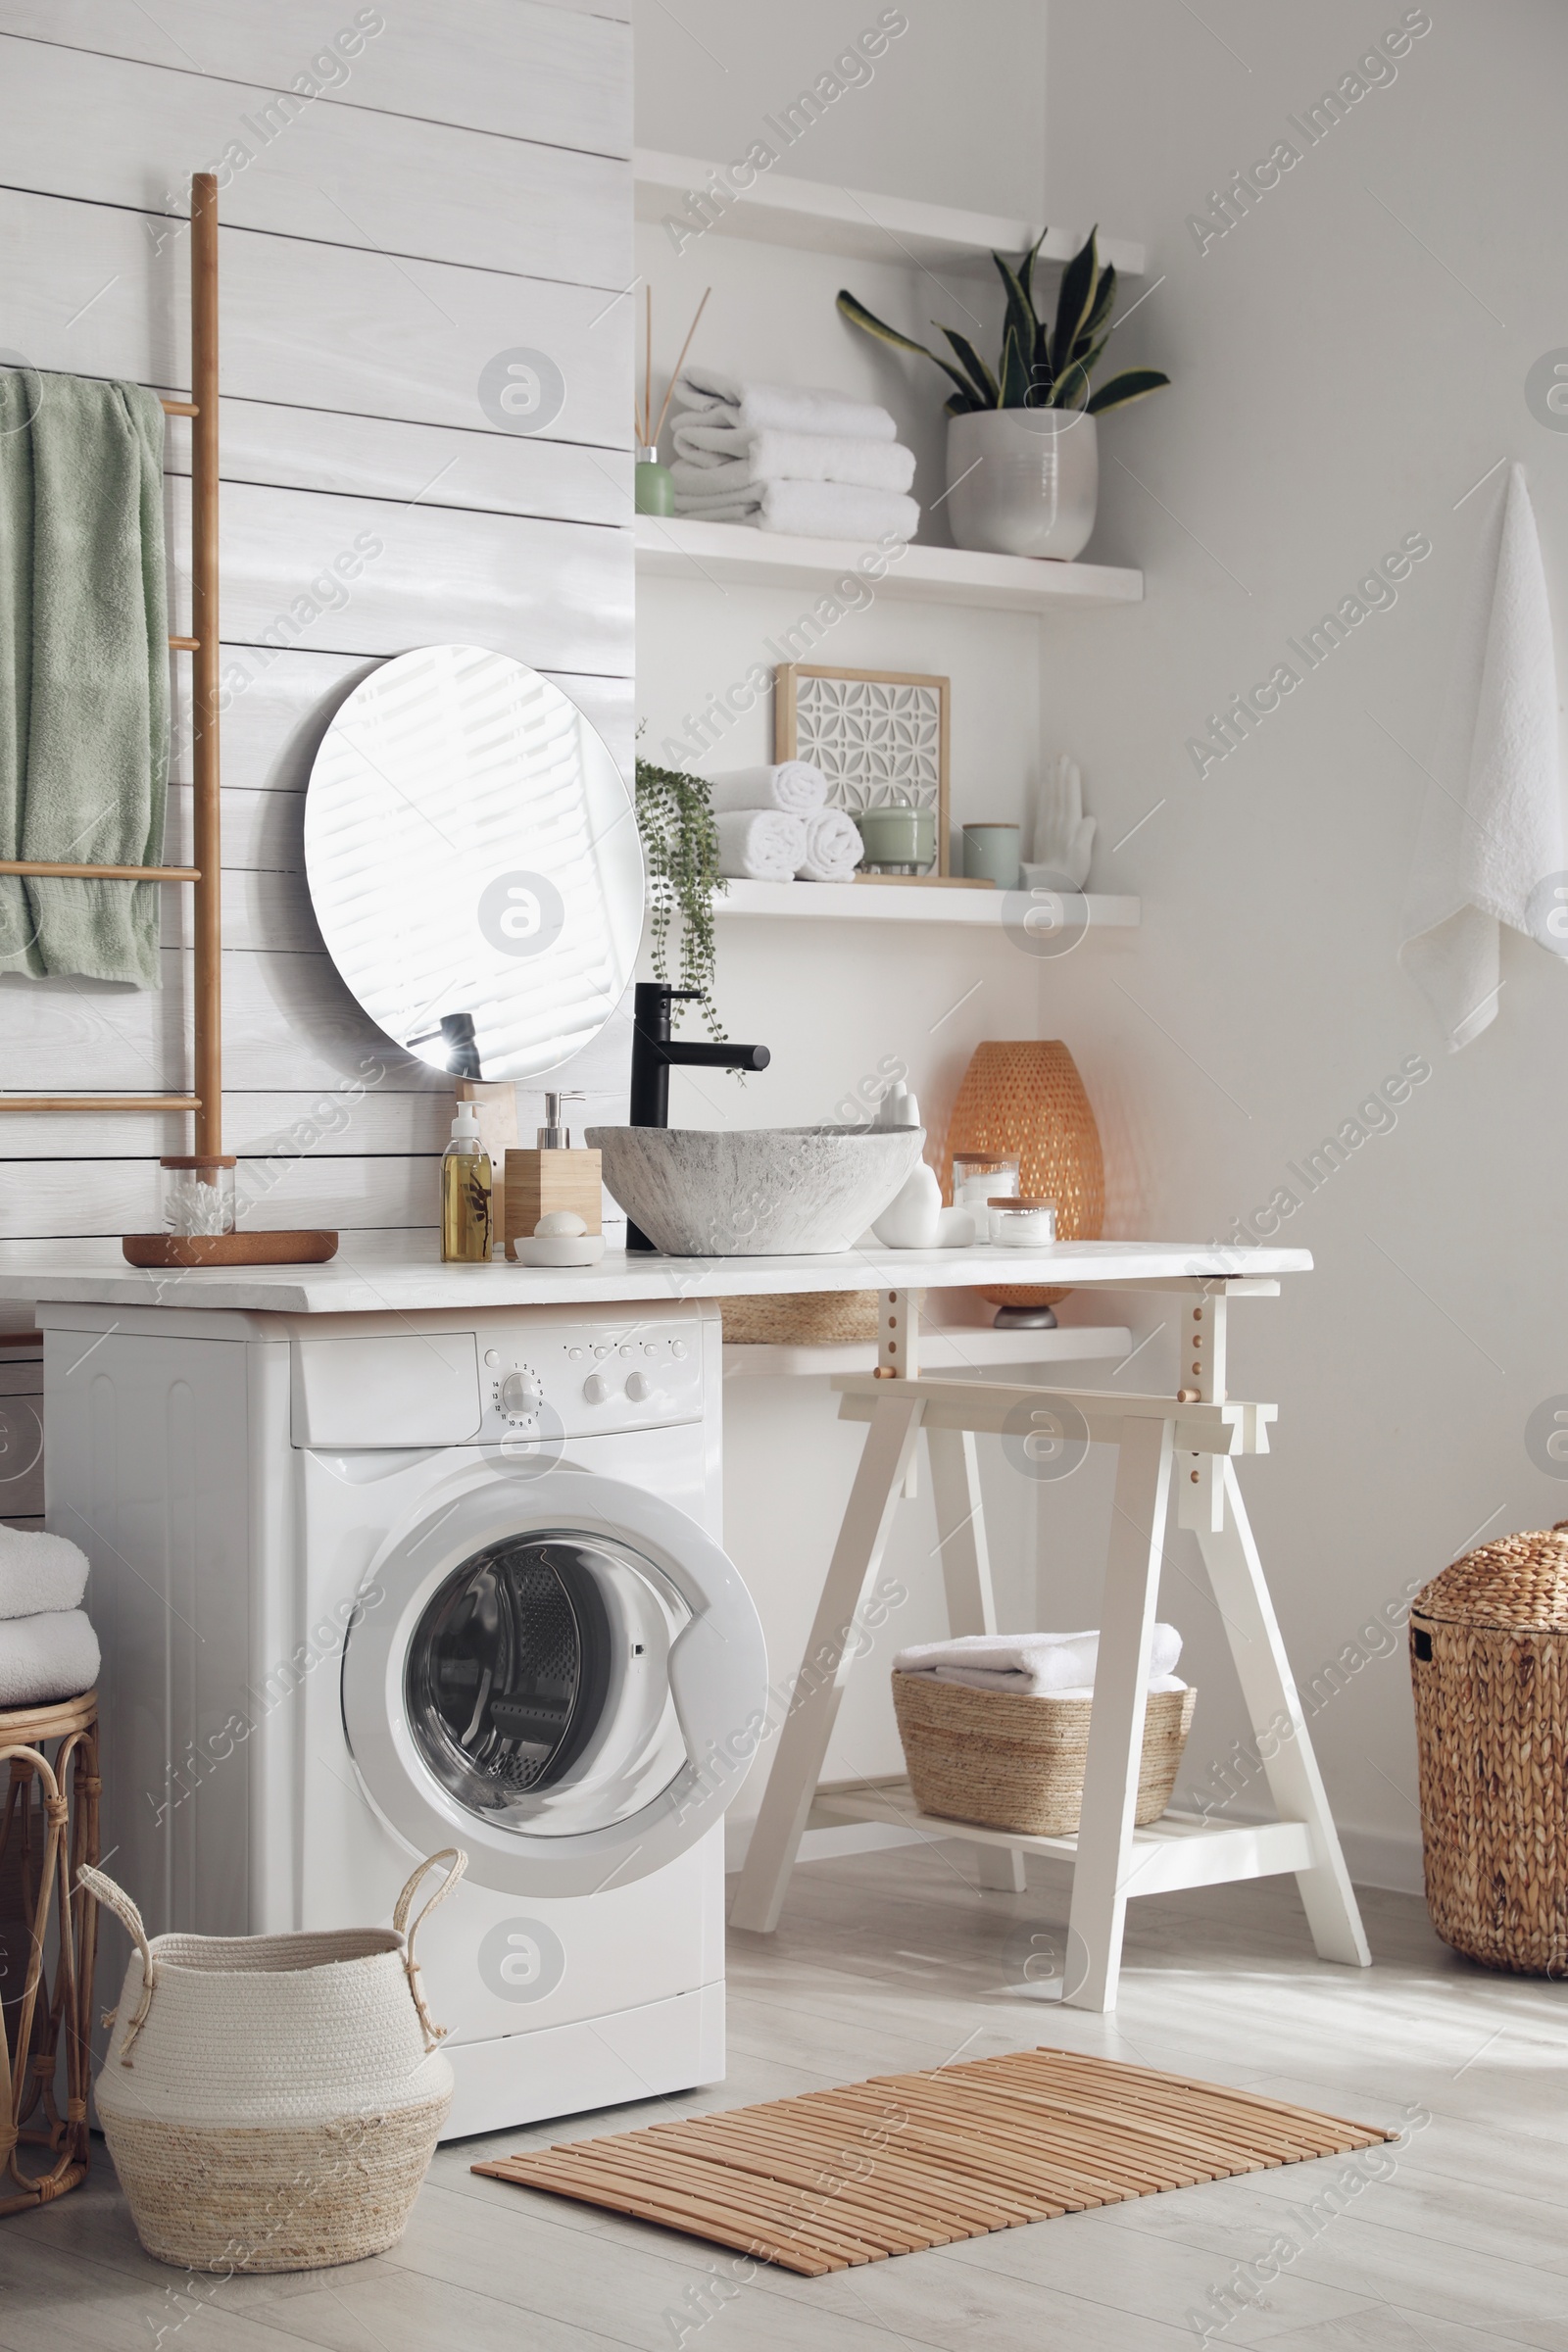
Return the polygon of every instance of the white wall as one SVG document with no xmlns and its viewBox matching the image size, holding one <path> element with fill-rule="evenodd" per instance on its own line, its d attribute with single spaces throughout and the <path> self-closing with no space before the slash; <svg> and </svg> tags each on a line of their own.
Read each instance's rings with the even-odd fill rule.
<svg viewBox="0 0 1568 2352">
<path fill-rule="evenodd" d="M 1195 17 L 1146 0 L 1057 0 L 1051 13 L 1050 206 L 1147 237 L 1164 281 L 1139 314 L 1137 347 L 1169 368 L 1175 388 L 1106 425 L 1102 519 L 1089 554 L 1145 565 L 1149 601 L 1110 629 L 1071 616 L 1042 633 L 1043 708 L 1084 762 L 1108 843 L 1165 805 L 1095 871 L 1099 886 L 1142 892 L 1146 916 L 1130 1003 L 1077 958 L 1061 973 L 1060 1016 L 1095 1093 L 1116 1168 L 1119 1230 L 1218 1235 L 1267 1201 L 1296 1163 L 1411 1054 L 1432 1066 L 1397 1117 L 1281 1226 L 1280 1239 L 1311 1248 L 1318 1269 L 1279 1302 L 1238 1309 L 1237 1386 L 1281 1401 L 1277 1452 L 1246 1475 L 1298 1673 L 1314 1678 L 1374 1615 L 1479 1535 L 1551 1524 L 1568 1497 L 1525 1453 L 1525 1424 L 1538 1402 L 1567 1389 L 1558 1295 L 1568 975 L 1535 945 L 1506 936 L 1498 1021 L 1457 1057 L 1396 960 L 1405 879 L 1426 775 L 1454 751 L 1441 715 L 1460 610 L 1507 470 L 1466 495 L 1500 459 L 1527 466 L 1557 617 L 1560 668 L 1568 652 L 1568 445 L 1526 408 L 1524 377 L 1538 356 L 1562 344 L 1560 96 L 1568 64 L 1568 23 L 1543 0 L 1438 11 L 1386 85 L 1369 91 L 1240 223 L 1201 252 L 1185 220 L 1233 170 L 1257 158 L 1405 12 L 1327 4 L 1293 12 L 1224 0 Z M 1418 1885 L 1413 1735 L 1403 1643 L 1357 1669 L 1313 1726 L 1353 1864 Z M 1184 741 L 1410 532 L 1433 542 L 1392 608 L 1373 614 L 1243 747 L 1199 779 Z M 1190 1767 L 1198 1778 L 1238 1730 L 1212 1613 L 1186 1583 L 1196 1556 L 1178 1537 L 1166 1588 L 1205 1691 Z"/>
<path fill-rule="evenodd" d="M 251 1192 L 276 1174 L 256 1221 L 341 1227 L 344 1256 L 434 1248 L 435 1162 L 450 1124 L 451 1083 L 396 1050 L 359 1012 L 326 960 L 302 877 L 301 812 L 311 755 L 332 709 L 374 659 L 434 640 L 476 639 L 549 670 L 599 724 L 629 770 L 632 642 L 626 306 L 612 299 L 630 274 L 630 31 L 611 1 L 593 12 L 524 0 L 403 0 L 394 10 L 242 0 L 5 0 L 0 9 L 0 118 L 6 345 L 44 369 L 134 377 L 169 392 L 188 385 L 188 175 L 226 161 L 220 188 L 221 604 L 229 708 L 223 723 L 225 1140 Z M 189 894 L 166 891 L 165 989 L 156 996 L 76 980 L 0 979 L 0 1086 L 23 1092 L 179 1091 L 187 1085 L 188 962 L 179 950 Z M 156 1155 L 190 1149 L 182 1117 L 0 1119 L 0 1233 L 12 1264 L 89 1236 L 118 1256 L 118 1236 L 157 1222 Z M 477 394 L 485 363 L 518 345 L 546 349 L 567 379 L 561 416 L 537 438 L 496 430 Z M 183 627 L 188 543 L 188 427 L 170 426 L 170 554 Z M 367 532 L 377 548 L 344 602 L 311 594 L 334 557 Z M 274 102 L 308 73 L 324 91 L 284 123 Z M 188 793 L 174 792 L 170 852 L 188 856 Z M 344 1102 L 342 1088 L 370 1076 L 363 1102 Z"/>
<path fill-rule="evenodd" d="M 1083 1068 L 1106 1143 L 1112 1233 L 1206 1238 L 1231 1233 L 1410 1055 L 1431 1066 L 1396 1115 L 1280 1228 L 1318 1261 L 1279 1301 L 1237 1308 L 1234 1385 L 1281 1402 L 1277 1450 L 1245 1480 L 1298 1675 L 1344 1680 L 1313 1727 L 1353 1864 L 1375 1880 L 1420 1883 L 1413 1744 L 1403 1642 L 1376 1620 L 1478 1535 L 1550 1523 L 1568 1496 L 1525 1452 L 1529 1414 L 1568 1386 L 1554 1307 L 1565 1118 L 1560 1072 L 1568 977 L 1528 942 L 1505 940 L 1499 1020 L 1457 1057 L 1396 962 L 1404 882 L 1428 768 L 1448 749 L 1441 713 L 1460 612 L 1504 478 L 1471 486 L 1502 458 L 1527 464 L 1559 621 L 1568 615 L 1568 447 L 1526 408 L 1523 379 L 1537 357 L 1564 344 L 1556 231 L 1565 190 L 1559 117 L 1568 25 L 1544 0 L 1446 13 L 1240 224 L 1200 252 L 1185 220 L 1237 166 L 1252 163 L 1405 12 L 1326 5 L 1293 13 L 1224 0 L 1195 16 L 1147 0 L 1056 0 L 1045 77 L 1039 8 L 916 11 L 870 88 L 847 94 L 786 169 L 905 194 L 1033 211 L 1042 169 L 1046 218 L 1148 240 L 1155 287 L 1126 330 L 1124 356 L 1166 366 L 1175 388 L 1102 427 L 1102 515 L 1088 557 L 1146 569 L 1143 607 L 1030 625 L 884 607 L 840 624 L 843 659 L 906 657 L 951 671 L 969 743 L 955 768 L 957 816 L 996 811 L 1057 744 L 1081 760 L 1101 832 L 1094 886 L 1142 894 L 1144 930 L 1023 975 L 965 944 L 866 947 L 727 923 L 720 976 L 731 1029 L 788 1045 L 789 1062 L 738 1116 L 808 1115 L 890 1046 L 911 1054 L 929 1110 L 942 1111 L 970 1044 L 987 1033 L 1063 1035 Z M 868 354 L 827 308 L 840 281 L 913 331 L 962 289 L 705 236 L 674 265 L 641 232 L 663 349 L 711 278 L 703 351 L 888 396 L 921 451 L 920 493 L 931 499 L 940 387 L 912 364 Z M 683 39 L 649 0 L 638 10 L 639 142 L 721 157 L 852 24 L 841 12 L 686 7 Z M 656 739 L 783 616 L 788 600 L 696 587 L 647 590 L 639 602 L 639 708 Z M 1184 744 L 1409 533 L 1434 551 L 1255 736 L 1200 781 Z M 1174 1536 L 1163 1595 L 1203 1693 L 1186 1778 L 1191 1790 L 1223 1766 L 1244 1720 L 1194 1545 Z M 1109 1497 L 1105 1462 L 1041 1498 L 1039 1614 L 1061 1624 L 1092 1615 Z M 851 1458 L 795 1404 L 778 1491 L 815 1481 L 837 1508 Z M 1004 1560 L 1028 1570 L 1027 1514 L 991 1462 Z M 841 1769 L 891 1768 L 879 1690 Z M 733 1410 L 732 1464 L 764 1459 L 760 1396 Z M 767 1536 L 765 1591 L 783 1641 L 788 1516 Z M 930 1046 L 928 1021 L 978 975 L 985 986 Z M 1152 1387 L 1174 1376 L 1168 1332 L 1140 1357 Z M 757 721 L 734 753 L 763 749 Z"/>
</svg>

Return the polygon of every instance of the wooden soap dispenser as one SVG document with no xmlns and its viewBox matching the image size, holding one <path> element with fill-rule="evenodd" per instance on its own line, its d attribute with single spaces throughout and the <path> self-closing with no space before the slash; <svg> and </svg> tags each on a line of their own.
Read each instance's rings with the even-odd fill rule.
<svg viewBox="0 0 1568 2352">
<path fill-rule="evenodd" d="M 506 1258 L 515 1261 L 515 1241 L 532 1237 L 541 1216 L 564 1209 L 580 1216 L 586 1234 L 596 1236 L 602 1232 L 602 1162 L 599 1151 L 571 1147 L 569 1131 L 563 1121 L 563 1103 L 582 1099 L 580 1095 L 546 1091 L 546 1123 L 538 1129 L 535 1149 L 509 1149 L 506 1154 L 504 1200 L 504 1235 Z"/>
</svg>

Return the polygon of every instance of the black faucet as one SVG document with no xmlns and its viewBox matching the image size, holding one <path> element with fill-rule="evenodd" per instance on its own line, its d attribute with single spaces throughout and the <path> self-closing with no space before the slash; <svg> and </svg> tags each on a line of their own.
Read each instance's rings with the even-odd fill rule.
<svg viewBox="0 0 1568 2352">
<path fill-rule="evenodd" d="M 763 1046 L 683 1041 L 671 1037 L 671 1004 L 678 1000 L 700 1000 L 701 991 L 676 989 L 662 983 L 637 983 L 635 989 L 629 1122 L 634 1126 L 666 1127 L 668 1122 L 668 1072 L 671 1065 L 760 1071 L 770 1065 L 770 1051 Z M 654 1246 L 629 1219 L 626 1244 L 629 1250 L 651 1250 Z"/>
</svg>

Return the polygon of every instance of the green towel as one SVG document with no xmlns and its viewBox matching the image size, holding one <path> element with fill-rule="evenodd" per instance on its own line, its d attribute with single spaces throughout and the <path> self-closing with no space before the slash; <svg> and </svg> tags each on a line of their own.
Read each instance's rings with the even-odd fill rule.
<svg viewBox="0 0 1568 2352">
<path fill-rule="evenodd" d="M 0 374 L 0 858 L 141 865 L 162 859 L 168 765 L 169 667 L 162 476 L 164 418 L 159 398 L 137 385 L 15 369 Z M 0 877 L 0 971 L 81 976 L 159 987 L 159 885 Z"/>
</svg>

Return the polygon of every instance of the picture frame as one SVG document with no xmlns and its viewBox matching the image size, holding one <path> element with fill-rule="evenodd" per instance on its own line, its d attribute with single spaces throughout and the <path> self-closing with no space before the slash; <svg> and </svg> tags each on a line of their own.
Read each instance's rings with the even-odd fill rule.
<svg viewBox="0 0 1568 2352">
<path fill-rule="evenodd" d="M 951 880 L 950 787 L 951 680 L 945 676 L 783 662 L 775 670 L 774 757 L 777 761 L 799 759 L 819 766 L 828 783 L 828 804 L 853 817 L 866 809 L 901 801 L 936 813 L 937 856 L 933 868 L 911 879 L 927 883 Z M 860 881 L 892 881 L 906 877 L 859 875 Z"/>
</svg>

